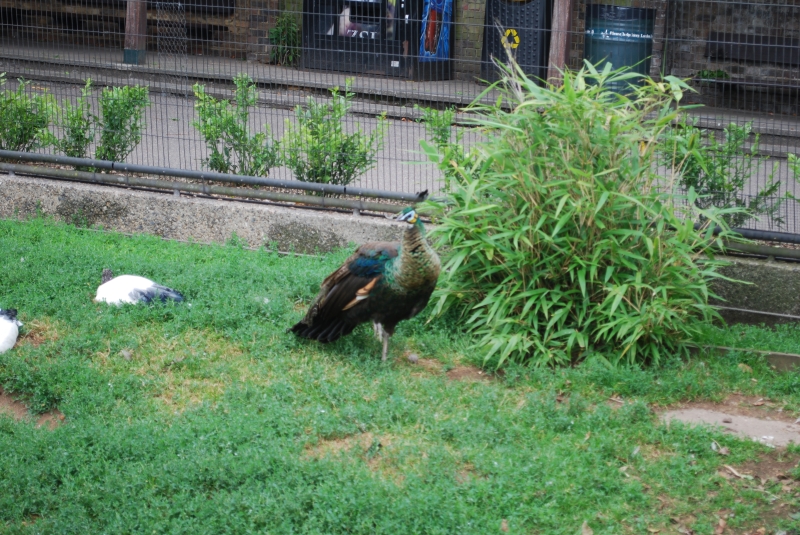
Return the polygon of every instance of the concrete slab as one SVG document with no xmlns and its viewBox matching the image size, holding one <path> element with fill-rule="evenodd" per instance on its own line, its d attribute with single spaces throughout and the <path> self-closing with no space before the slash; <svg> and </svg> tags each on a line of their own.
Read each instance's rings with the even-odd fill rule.
<svg viewBox="0 0 800 535">
<path fill-rule="evenodd" d="M 769 420 L 708 409 L 696 408 L 690 408 L 665 412 L 661 415 L 666 424 L 674 420 L 693 425 L 707 425 L 721 427 L 724 431 L 774 447 L 784 447 L 791 443 L 800 444 L 800 425 L 776 420 Z"/>
</svg>

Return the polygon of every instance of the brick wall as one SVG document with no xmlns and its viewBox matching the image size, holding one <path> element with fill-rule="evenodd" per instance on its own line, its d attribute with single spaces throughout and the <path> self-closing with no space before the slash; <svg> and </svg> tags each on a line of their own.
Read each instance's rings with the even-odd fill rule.
<svg viewBox="0 0 800 535">
<path fill-rule="evenodd" d="M 455 75 L 456 79 L 473 80 L 480 75 L 480 64 L 482 49 L 486 0 L 455 0 L 454 10 L 455 14 L 455 38 L 453 54 L 455 62 Z"/>
<path fill-rule="evenodd" d="M 794 114 L 800 113 L 800 70 L 798 66 L 782 65 L 763 61 L 719 60 L 705 56 L 710 32 L 766 36 L 800 39 L 800 6 L 797 2 L 777 3 L 770 0 L 750 0 L 749 4 L 712 1 L 703 2 L 682 0 L 673 2 L 670 8 L 669 46 L 666 61 L 667 72 L 676 76 L 694 79 L 692 83 L 699 93 L 690 97 L 703 104 L 766 112 Z M 703 71 L 723 71 L 728 78 L 717 81 L 700 82 L 698 72 Z"/>
</svg>

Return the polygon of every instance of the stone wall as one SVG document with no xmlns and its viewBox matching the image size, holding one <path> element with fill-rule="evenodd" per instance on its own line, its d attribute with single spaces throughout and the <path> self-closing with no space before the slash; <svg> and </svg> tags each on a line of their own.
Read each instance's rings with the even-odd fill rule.
<svg viewBox="0 0 800 535">
<path fill-rule="evenodd" d="M 709 35 L 711 31 L 796 39 L 800 39 L 800 6 L 797 2 L 775 3 L 770 0 L 750 0 L 746 3 L 682 1 L 672 2 L 669 13 L 670 29 L 669 33 L 670 49 L 667 59 L 667 72 L 683 78 L 695 78 L 693 83 L 699 94 L 694 98 L 703 104 L 774 113 L 797 114 L 800 110 L 800 67 L 755 61 L 717 60 L 706 56 Z M 717 72 L 716 76 L 723 75 L 722 80 L 699 82 L 701 71 Z"/>
<path fill-rule="evenodd" d="M 98 226 L 123 233 L 157 235 L 168 239 L 189 240 L 201 243 L 224 243 L 234 234 L 252 247 L 276 244 L 279 250 L 310 254 L 329 252 L 341 248 L 376 240 L 388 241 L 400 238 L 404 226 L 381 217 L 355 216 L 324 210 L 302 209 L 268 204 L 200 198 L 93 185 L 0 174 L 0 219 L 21 219 L 44 216 L 71 223 L 78 221 L 90 227 Z"/>
</svg>

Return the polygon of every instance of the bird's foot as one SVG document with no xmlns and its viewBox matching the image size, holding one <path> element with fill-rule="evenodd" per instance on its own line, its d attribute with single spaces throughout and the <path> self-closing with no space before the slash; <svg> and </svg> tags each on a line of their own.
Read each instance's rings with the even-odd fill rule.
<svg viewBox="0 0 800 535">
<path fill-rule="evenodd" d="M 389 336 L 388 333 L 387 333 L 381 329 L 382 331 L 383 345 L 382 356 L 382 360 L 384 363 L 387 359 L 388 349 Z"/>
</svg>

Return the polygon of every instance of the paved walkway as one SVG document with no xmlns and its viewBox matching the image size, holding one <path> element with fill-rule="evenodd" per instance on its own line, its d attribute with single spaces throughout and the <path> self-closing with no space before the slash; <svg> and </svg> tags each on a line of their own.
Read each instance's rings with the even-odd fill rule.
<svg viewBox="0 0 800 535">
<path fill-rule="evenodd" d="M 130 65 L 122 63 L 122 50 L 102 48 L 54 48 L 11 46 L 4 44 L 0 53 L 0 68 L 29 76 L 46 73 L 65 81 L 74 80 L 86 71 L 104 71 L 105 75 L 118 78 L 139 77 L 159 77 L 162 81 L 179 86 L 199 80 L 227 83 L 238 73 L 245 72 L 261 85 L 268 88 L 292 87 L 310 90 L 327 90 L 334 86 L 344 87 L 347 78 L 352 80 L 352 90 L 361 96 L 379 97 L 388 101 L 436 102 L 462 106 L 470 103 L 488 87 L 474 82 L 458 80 L 427 82 L 417 82 L 401 79 L 338 72 L 314 71 L 218 57 L 193 55 L 182 58 L 159 56 L 158 52 L 147 52 L 144 65 Z M 486 95 L 493 102 L 493 95 Z"/>
</svg>

